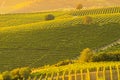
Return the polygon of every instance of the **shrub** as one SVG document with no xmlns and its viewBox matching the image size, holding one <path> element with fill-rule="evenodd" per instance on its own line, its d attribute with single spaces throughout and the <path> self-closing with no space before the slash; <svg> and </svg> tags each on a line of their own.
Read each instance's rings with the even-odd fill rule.
<svg viewBox="0 0 120 80">
<path fill-rule="evenodd" d="M 83 5 L 82 4 L 78 4 L 76 8 L 77 9 L 79 10 L 83 8 Z"/>
<path fill-rule="evenodd" d="M 9 71 L 6 71 L 2 73 L 3 80 L 11 80 L 11 78 L 12 80 L 11 75 Z"/>
<path fill-rule="evenodd" d="M 91 60 L 92 55 L 93 57 L 93 51 L 91 49 L 87 48 L 83 50 L 80 54 L 79 61 L 82 62 L 90 62 Z"/>
<path fill-rule="evenodd" d="M 15 69 L 14 69 L 10 72 L 11 74 L 12 80 L 16 80 L 20 79 L 19 68 Z"/>
<path fill-rule="evenodd" d="M 49 14 L 45 16 L 45 20 L 47 21 L 50 20 L 54 20 L 55 18 L 55 16 L 51 14 Z"/>
<path fill-rule="evenodd" d="M 116 53 L 112 52 L 110 53 L 101 53 L 95 54 L 92 58 L 93 63 L 94 62 L 105 61 L 120 61 L 120 53 L 118 52 L 114 52 Z"/>
<path fill-rule="evenodd" d="M 29 78 L 27 77 L 29 77 L 31 73 L 31 69 L 27 67 L 23 67 L 25 68 L 21 68 L 13 69 L 13 70 L 9 72 L 10 71 L 6 71 L 2 73 L 3 80 L 21 80 L 25 79 L 25 80 Z"/>
<path fill-rule="evenodd" d="M 91 24 L 92 22 L 92 17 L 88 16 L 84 16 L 83 19 L 83 24 Z"/>
<path fill-rule="evenodd" d="M 20 76 L 23 80 L 23 78 L 26 79 L 30 76 L 31 71 L 30 68 L 26 67 L 25 68 L 21 68 L 19 71 Z"/>
</svg>

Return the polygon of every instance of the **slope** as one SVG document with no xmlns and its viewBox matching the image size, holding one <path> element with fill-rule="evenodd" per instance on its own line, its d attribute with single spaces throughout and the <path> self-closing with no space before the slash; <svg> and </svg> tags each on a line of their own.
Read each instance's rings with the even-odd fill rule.
<svg viewBox="0 0 120 80">
<path fill-rule="evenodd" d="M 118 0 L 48 0 L 46 3 L 46 0 L 18 0 L 20 1 L 12 0 L 14 1 L 8 0 L 0 0 L 1 5 L 0 8 L 0 13 L 21 13 L 28 12 L 26 13 L 31 12 L 36 12 L 45 10 L 49 10 L 63 8 L 63 9 L 66 8 L 75 8 L 78 3 L 80 3 L 84 5 L 84 7 L 93 7 L 98 6 L 96 7 L 103 6 L 109 6 L 120 5 L 120 1 Z"/>
<path fill-rule="evenodd" d="M 116 40 L 120 38 L 120 34 L 119 32 L 120 28 L 120 24 L 113 23 L 100 26 L 95 24 L 89 25 L 72 25 L 71 26 L 70 21 L 57 20 L 59 21 L 54 20 L 56 21 L 50 21 L 42 23 L 37 23 L 28 25 L 12 27 L 0 28 L 0 37 L 1 35 L 0 42 L 0 66 L 0 71 L 4 70 L 13 69 L 13 68 L 25 66 L 36 67 L 49 64 L 53 64 L 61 60 L 74 58 L 79 55 L 79 52 L 83 49 L 88 47 L 93 49 L 98 48 L 104 45 L 109 44 Z"/>
</svg>

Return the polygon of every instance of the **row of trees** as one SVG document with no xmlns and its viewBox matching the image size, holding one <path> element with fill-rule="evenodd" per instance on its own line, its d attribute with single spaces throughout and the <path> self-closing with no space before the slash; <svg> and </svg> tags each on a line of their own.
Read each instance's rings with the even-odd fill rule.
<svg viewBox="0 0 120 80">
<path fill-rule="evenodd" d="M 120 61 L 120 52 L 104 52 L 100 53 L 102 52 L 97 53 L 88 48 L 85 49 L 81 52 L 80 53 L 79 61 L 82 62 L 94 62 L 107 61 Z"/>
</svg>

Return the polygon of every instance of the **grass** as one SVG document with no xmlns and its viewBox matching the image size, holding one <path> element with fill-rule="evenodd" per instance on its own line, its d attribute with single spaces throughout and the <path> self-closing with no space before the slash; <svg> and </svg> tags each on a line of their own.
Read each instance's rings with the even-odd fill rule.
<svg viewBox="0 0 120 80">
<path fill-rule="evenodd" d="M 32 23 L 44 21 L 44 17 L 49 14 L 52 14 L 56 17 L 58 17 L 65 14 L 67 12 L 63 11 L 54 11 L 52 12 L 46 12 L 32 13 L 28 13 L 14 14 L 6 14 L 0 15 L 0 25 L 1 23 L 0 27 L 4 27 L 15 26 L 19 25 Z"/>
</svg>

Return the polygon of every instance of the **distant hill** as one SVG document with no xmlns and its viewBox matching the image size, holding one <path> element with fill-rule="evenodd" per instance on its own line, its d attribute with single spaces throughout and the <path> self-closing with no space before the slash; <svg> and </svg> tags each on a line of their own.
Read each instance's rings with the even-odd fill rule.
<svg viewBox="0 0 120 80">
<path fill-rule="evenodd" d="M 75 6 L 79 3 L 83 4 L 84 7 L 94 7 L 98 6 L 96 7 L 103 6 L 110 6 L 119 5 L 120 3 L 120 1 L 118 0 L 46 0 L 48 1 L 44 0 L 18 0 L 20 1 L 13 0 L 11 3 L 11 0 L 0 0 L 0 9 L 1 13 L 17 13 L 32 12 L 36 12 L 46 10 L 60 9 L 63 8 L 61 9 L 66 8 L 75 8 Z"/>
</svg>

